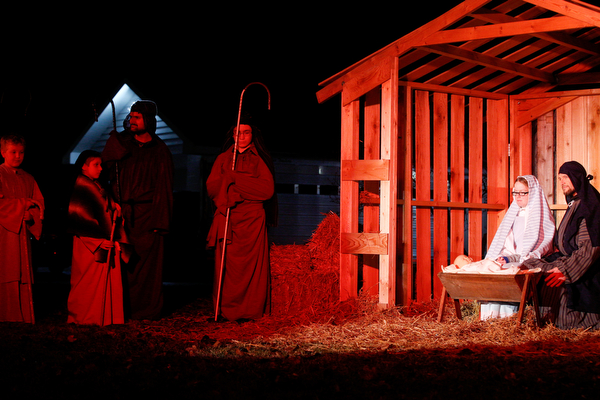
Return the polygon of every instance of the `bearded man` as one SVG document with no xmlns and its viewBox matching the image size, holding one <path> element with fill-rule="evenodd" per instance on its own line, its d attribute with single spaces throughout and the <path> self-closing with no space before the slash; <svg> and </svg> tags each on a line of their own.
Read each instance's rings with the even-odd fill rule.
<svg viewBox="0 0 600 400">
<path fill-rule="evenodd" d="M 567 201 L 568 207 L 555 236 L 555 244 L 556 252 L 544 258 L 525 260 L 524 265 L 529 269 L 539 267 L 545 272 L 544 278 L 539 285 L 541 317 L 562 329 L 585 328 L 596 329 L 600 328 L 600 194 L 590 183 L 591 176 L 587 175 L 585 168 L 576 161 L 569 161 L 560 166 L 558 178 Z"/>
<path fill-rule="evenodd" d="M 102 159 L 109 173 L 110 184 L 114 195 L 121 205 L 127 233 L 134 250 L 129 262 L 125 266 L 124 296 L 126 316 L 133 319 L 154 320 L 159 319 L 163 304 L 162 277 L 164 250 L 164 235 L 168 233 L 172 215 L 173 191 L 173 165 L 172 156 L 166 144 L 155 134 L 157 109 L 155 102 L 145 100 L 141 100 L 134 103 L 124 123 L 125 130 L 120 133 L 113 131 L 110 136 L 102 153 Z"/>
</svg>

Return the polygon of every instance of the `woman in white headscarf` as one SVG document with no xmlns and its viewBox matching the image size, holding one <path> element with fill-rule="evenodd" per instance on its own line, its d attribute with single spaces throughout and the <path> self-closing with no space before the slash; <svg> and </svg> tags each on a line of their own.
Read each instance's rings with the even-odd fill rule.
<svg viewBox="0 0 600 400">
<path fill-rule="evenodd" d="M 493 260 L 506 268 L 509 264 L 518 265 L 531 258 L 540 258 L 553 252 L 553 239 L 555 232 L 555 225 L 553 217 L 543 190 L 538 181 L 533 175 L 525 175 L 517 178 L 514 184 L 512 193 L 514 199 L 500 225 L 489 248 L 485 258 Z M 518 311 L 518 303 L 507 303 L 485 302 L 481 304 L 481 320 L 496 317 L 508 317 Z"/>
</svg>

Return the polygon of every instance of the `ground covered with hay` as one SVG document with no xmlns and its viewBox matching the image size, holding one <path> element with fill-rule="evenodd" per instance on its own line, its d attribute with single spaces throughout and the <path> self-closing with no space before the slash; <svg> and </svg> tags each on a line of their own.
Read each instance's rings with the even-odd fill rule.
<svg viewBox="0 0 600 400">
<path fill-rule="evenodd" d="M 477 302 L 462 303 L 463 320 L 457 320 L 452 305 L 447 307 L 443 322 L 437 323 L 437 303 L 419 304 L 382 310 L 368 298 L 339 302 L 327 288 L 336 285 L 335 252 L 329 252 L 327 242 L 335 246 L 335 235 L 322 232 L 323 238 L 295 248 L 273 246 L 273 314 L 256 321 L 215 323 L 210 296 L 205 287 L 191 285 L 165 286 L 166 314 L 160 321 L 134 321 L 121 325 L 102 327 L 66 325 L 66 296 L 69 288 L 65 282 L 39 281 L 36 287 L 37 324 L 0 323 L 0 382 L 3 399 L 40 397 L 50 399 L 108 398 L 251 399 L 439 399 L 481 399 L 598 398 L 600 387 L 600 333 L 580 330 L 562 331 L 550 326 L 538 329 L 531 309 L 526 310 L 524 323 L 519 324 L 514 318 L 482 322 L 477 319 Z"/>
<path fill-rule="evenodd" d="M 200 398 L 223 399 L 235 398 L 276 399 L 282 398 L 345 399 L 349 398 L 390 399 L 484 398 L 488 399 L 523 398 L 597 398 L 600 387 L 600 342 L 597 332 L 563 331 L 550 327 L 537 329 L 529 310 L 524 324 L 517 324 L 514 319 L 481 322 L 472 316 L 459 321 L 448 307 L 445 321 L 437 323 L 436 303 L 381 311 L 374 304 L 362 300 L 339 303 L 317 314 L 307 313 L 290 318 L 271 316 L 252 322 L 207 322 L 213 317 L 211 303 L 206 299 L 197 299 L 156 322 L 131 322 L 121 326 L 97 327 L 67 325 L 65 312 L 57 309 L 39 319 L 36 325 L 0 323 L 0 379 L 4 399 L 41 397 L 52 399 L 101 398 Z"/>
</svg>

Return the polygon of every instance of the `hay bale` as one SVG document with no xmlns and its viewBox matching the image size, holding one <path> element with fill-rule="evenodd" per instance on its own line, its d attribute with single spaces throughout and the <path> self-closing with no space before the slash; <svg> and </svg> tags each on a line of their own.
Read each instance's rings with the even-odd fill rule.
<svg viewBox="0 0 600 400">
<path fill-rule="evenodd" d="M 321 310 L 329 308 L 338 302 L 339 298 L 339 217 L 333 213 L 329 213 L 319 225 L 306 245 L 272 245 L 270 250 L 271 264 L 271 282 L 272 288 L 271 297 L 272 315 L 295 315 L 306 312 L 317 313 Z"/>
<path fill-rule="evenodd" d="M 327 269 L 332 269 L 339 270 L 339 265 L 340 255 L 339 251 L 340 243 L 340 220 L 338 215 L 330 211 L 325 217 L 313 233 L 307 244 L 311 258 L 316 267 Z"/>
</svg>

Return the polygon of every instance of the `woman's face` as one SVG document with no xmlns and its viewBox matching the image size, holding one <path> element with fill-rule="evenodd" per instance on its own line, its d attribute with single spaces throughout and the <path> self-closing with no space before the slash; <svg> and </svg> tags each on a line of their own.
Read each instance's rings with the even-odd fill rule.
<svg viewBox="0 0 600 400">
<path fill-rule="evenodd" d="M 518 206 L 522 208 L 526 206 L 528 203 L 529 194 L 529 190 L 528 186 L 518 181 L 514 183 L 513 190 L 513 196 Z"/>
<path fill-rule="evenodd" d="M 237 136 L 237 141 L 238 151 L 241 153 L 245 151 L 249 147 L 252 142 L 252 126 L 244 124 L 240 124 L 239 128 L 239 133 Z"/>
</svg>

